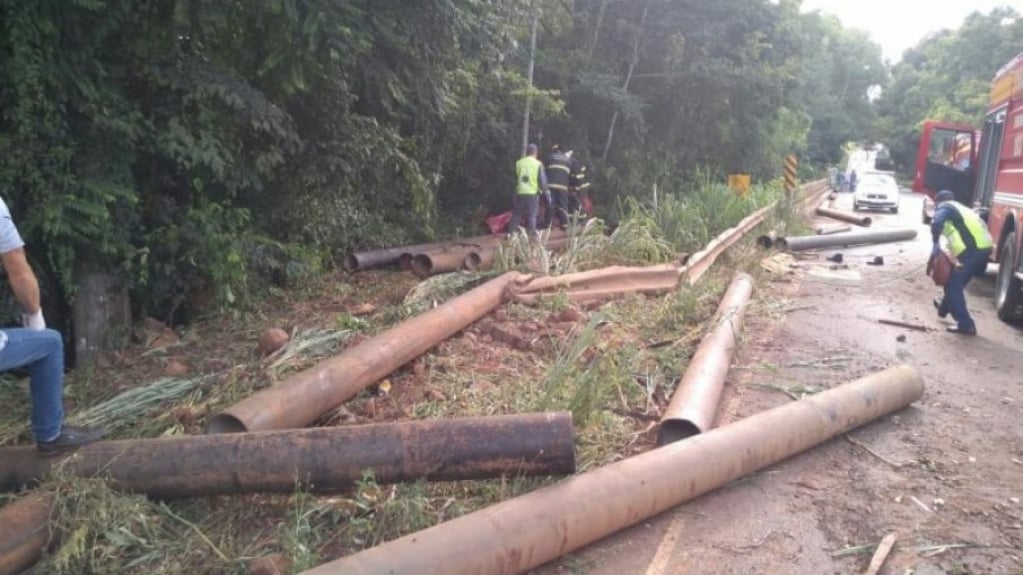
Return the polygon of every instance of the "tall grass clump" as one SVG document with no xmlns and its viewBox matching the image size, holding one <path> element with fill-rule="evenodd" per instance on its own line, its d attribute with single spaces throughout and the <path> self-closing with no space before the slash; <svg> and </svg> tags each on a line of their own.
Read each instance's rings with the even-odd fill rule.
<svg viewBox="0 0 1023 575">
<path fill-rule="evenodd" d="M 768 204 L 779 196 L 777 186 L 774 182 L 752 186 L 751 193 L 744 197 L 734 192 L 711 171 L 697 171 L 696 175 L 671 187 L 675 189 L 649 201 L 639 201 L 634 198 L 619 199 L 617 209 L 622 226 L 633 220 L 652 221 L 662 238 L 675 252 L 693 252 L 698 250 L 723 231 L 734 226 L 755 210 Z"/>
</svg>

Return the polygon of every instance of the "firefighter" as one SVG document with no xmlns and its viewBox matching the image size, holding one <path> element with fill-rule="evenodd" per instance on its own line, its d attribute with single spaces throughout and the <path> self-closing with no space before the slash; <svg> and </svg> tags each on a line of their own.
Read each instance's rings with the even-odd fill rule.
<svg viewBox="0 0 1023 575">
<path fill-rule="evenodd" d="M 536 144 L 530 143 L 527 147 L 526 155 L 518 160 L 515 167 L 516 175 L 516 192 L 511 220 L 508 225 L 508 230 L 510 234 L 520 225 L 520 218 L 525 217 L 526 230 L 529 237 L 534 237 L 536 233 L 536 222 L 538 207 L 538 197 L 541 192 L 550 204 L 550 193 L 544 167 L 538 158 L 538 148 Z"/>
<path fill-rule="evenodd" d="M 933 301 L 939 316 L 943 318 L 950 313 L 957 323 L 956 327 L 948 325 L 947 332 L 972 336 L 978 332 L 966 305 L 964 290 L 971 278 L 984 275 L 993 246 L 993 242 L 986 225 L 977 213 L 956 201 L 954 193 L 948 190 L 942 190 L 935 197 L 937 205 L 931 226 L 933 246 L 928 265 L 929 274 L 940 249 L 939 238 L 945 236 L 948 248 L 958 261 L 958 265 L 952 272 L 944 287 L 944 297 Z"/>
<path fill-rule="evenodd" d="M 562 229 L 566 228 L 568 219 L 567 202 L 571 171 L 571 157 L 563 150 L 559 144 L 553 145 L 545 163 L 551 200 L 548 212 L 548 222 L 551 226 L 556 225 Z"/>
<path fill-rule="evenodd" d="M 583 212 L 587 217 L 591 215 L 592 206 L 589 195 L 591 186 L 584 162 L 570 152 L 570 182 L 569 213 Z"/>
</svg>

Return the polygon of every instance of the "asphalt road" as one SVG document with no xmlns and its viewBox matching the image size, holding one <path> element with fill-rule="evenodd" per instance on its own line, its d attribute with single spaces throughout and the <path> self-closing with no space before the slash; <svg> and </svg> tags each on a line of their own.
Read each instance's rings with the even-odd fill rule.
<svg viewBox="0 0 1023 575">
<path fill-rule="evenodd" d="M 853 441 L 838 438 L 617 534 L 542 569 L 536 573 L 641 574 L 779 573 L 784 574 L 864 573 L 872 551 L 857 546 L 875 544 L 890 532 L 899 537 L 881 573 L 926 575 L 944 573 L 1023 574 L 1023 330 L 998 321 L 993 306 L 995 266 L 969 287 L 967 298 L 980 332 L 974 339 L 946 333 L 930 302 L 939 291 L 922 272 L 930 247 L 930 235 L 920 221 L 920 198 L 904 193 L 900 215 L 877 215 L 873 227 L 915 227 L 920 232 L 915 240 L 893 244 L 824 250 L 818 254 L 799 254 L 805 265 L 822 265 L 785 275 L 763 275 L 746 327 L 744 345 L 733 365 L 717 421 L 719 426 L 792 400 L 788 395 L 761 386 L 793 392 L 818 391 L 894 365 L 913 364 L 925 376 L 926 396 L 909 408 L 849 433 Z M 915 331 L 879 324 L 877 319 L 891 319 L 924 325 L 931 331 Z M 848 269 L 830 270 L 824 257 L 841 251 Z M 842 195 L 835 207 L 851 208 L 850 195 Z M 865 265 L 877 254 L 886 260 L 883 266 Z"/>
</svg>

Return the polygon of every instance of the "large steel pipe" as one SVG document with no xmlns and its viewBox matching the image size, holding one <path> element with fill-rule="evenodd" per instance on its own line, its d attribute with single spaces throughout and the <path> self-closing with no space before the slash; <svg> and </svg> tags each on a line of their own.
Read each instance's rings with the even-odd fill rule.
<svg viewBox="0 0 1023 575">
<path fill-rule="evenodd" d="M 450 246 L 445 249 L 420 253 L 415 255 L 411 262 L 411 269 L 416 276 L 423 279 L 442 273 L 454 272 L 460 270 L 469 254 L 480 249 L 472 246 Z"/>
<path fill-rule="evenodd" d="M 782 250 L 797 251 L 833 247 L 883 243 L 910 240 L 916 237 L 918 231 L 911 229 L 891 229 L 889 230 L 861 230 L 830 235 L 824 235 L 802 236 L 779 238 L 777 244 Z"/>
<path fill-rule="evenodd" d="M 737 345 L 746 308 L 753 291 L 754 280 L 747 273 L 736 274 L 718 307 L 713 330 L 703 338 L 661 420 L 657 445 L 663 445 L 708 431 L 712 425 L 732 358 Z"/>
<path fill-rule="evenodd" d="M 358 271 L 397 263 L 401 264 L 403 258 L 407 255 L 407 261 L 411 262 L 411 258 L 420 253 L 433 250 L 439 250 L 452 245 L 477 245 L 490 242 L 499 242 L 504 236 L 498 235 L 486 235 L 460 239 L 391 248 L 387 248 L 363 252 L 354 252 L 347 254 L 343 265 L 347 271 Z"/>
<path fill-rule="evenodd" d="M 815 210 L 817 214 L 866 227 L 871 225 L 872 219 L 868 216 L 862 216 L 855 213 L 829 208 L 819 207 Z"/>
<path fill-rule="evenodd" d="M 493 478 L 505 475 L 560 475 L 574 473 L 574 449 L 571 413 L 560 412 L 420 421 L 238 434 L 171 437 L 158 439 L 106 441 L 87 446 L 57 464 L 64 473 L 87 477 L 108 477 L 114 487 L 162 498 L 190 497 L 253 492 L 293 493 L 297 484 L 309 490 L 330 491 L 350 488 L 369 470 L 378 482 L 391 483 L 423 479 L 434 481 Z M 0 488 L 12 491 L 45 476 L 55 460 L 40 456 L 33 447 L 19 447 L 0 450 Z"/>
<path fill-rule="evenodd" d="M 49 522 L 53 498 L 50 494 L 43 495 L 28 495 L 9 504 L 0 509 L 0 575 L 14 575 L 22 572 L 30 567 L 38 560 L 51 538 Z"/>
<path fill-rule="evenodd" d="M 359 392 L 486 315 L 502 303 L 505 290 L 520 274 L 510 271 L 422 314 L 391 328 L 340 354 L 245 399 L 212 418 L 207 428 L 207 433 L 221 433 L 305 427 Z"/>
<path fill-rule="evenodd" d="M 406 574 L 487 575 L 522 573 L 721 486 L 740 477 L 773 464 L 870 421 L 907 406 L 923 394 L 923 381 L 915 369 L 902 365 L 713 430 L 574 477 L 553 485 L 303 572 L 307 575 L 343 574 L 348 575 Z"/>
</svg>

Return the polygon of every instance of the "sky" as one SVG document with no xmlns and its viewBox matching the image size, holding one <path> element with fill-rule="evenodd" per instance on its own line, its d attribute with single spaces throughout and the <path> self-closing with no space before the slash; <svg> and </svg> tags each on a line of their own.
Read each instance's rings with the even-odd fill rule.
<svg viewBox="0 0 1023 575">
<path fill-rule="evenodd" d="M 904 50 L 915 45 L 928 33 L 945 28 L 957 28 L 969 14 L 975 11 L 988 12 L 996 6 L 1008 6 L 1023 14 L 1023 0 L 803 0 L 802 6 L 804 11 L 818 10 L 836 15 L 846 27 L 862 29 L 868 32 L 876 42 L 882 46 L 884 57 L 894 63 L 899 60 Z"/>
</svg>

